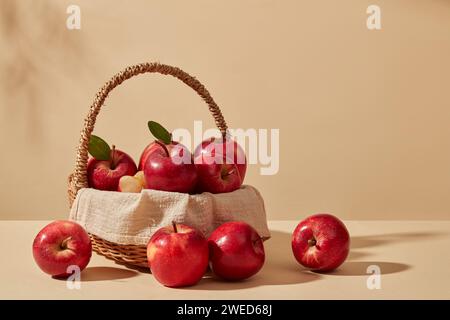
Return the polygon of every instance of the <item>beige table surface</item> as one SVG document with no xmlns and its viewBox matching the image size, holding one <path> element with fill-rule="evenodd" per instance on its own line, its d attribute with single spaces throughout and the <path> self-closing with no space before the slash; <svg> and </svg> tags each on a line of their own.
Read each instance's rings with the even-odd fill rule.
<svg viewBox="0 0 450 320">
<path fill-rule="evenodd" d="M 68 289 L 65 281 L 55 280 L 41 272 L 35 264 L 31 252 L 31 246 L 35 235 L 48 222 L 44 221 L 0 221 L 0 250 L 2 258 L 0 266 L 0 299 L 221 299 L 351 299 L 450 299 L 450 221 L 346 221 L 352 240 L 351 253 L 346 263 L 338 270 L 330 274 L 318 274 L 303 270 L 294 260 L 290 247 L 290 235 L 296 224 L 294 221 L 270 221 L 272 238 L 265 243 L 267 261 L 262 270 L 254 277 L 245 281 L 236 283 L 223 282 L 210 278 L 203 279 L 197 286 L 181 289 L 173 289 L 162 287 L 149 273 L 140 273 L 117 264 L 94 253 L 88 268 L 82 272 L 81 289 Z M 369 276 L 366 272 L 369 265 L 378 265 L 381 270 L 381 289 L 368 289 L 366 284 Z"/>
</svg>

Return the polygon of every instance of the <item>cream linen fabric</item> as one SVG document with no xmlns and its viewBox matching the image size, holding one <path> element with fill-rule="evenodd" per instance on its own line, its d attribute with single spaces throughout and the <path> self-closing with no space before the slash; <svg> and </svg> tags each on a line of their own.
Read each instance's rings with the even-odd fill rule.
<svg viewBox="0 0 450 320">
<path fill-rule="evenodd" d="M 101 191 L 89 188 L 81 189 L 78 193 L 70 212 L 70 219 L 79 223 L 90 233 L 114 243 L 123 244 L 146 245 L 152 234 L 161 227 L 168 225 L 174 221 L 195 227 L 207 237 L 217 227 L 226 221 L 245 221 L 255 228 L 262 238 L 269 238 L 270 234 L 268 229 L 264 203 L 260 193 L 253 187 L 246 185 L 233 192 L 218 194 L 204 193 L 197 195 L 193 195 L 145 189 L 140 193 L 126 193 Z"/>
</svg>

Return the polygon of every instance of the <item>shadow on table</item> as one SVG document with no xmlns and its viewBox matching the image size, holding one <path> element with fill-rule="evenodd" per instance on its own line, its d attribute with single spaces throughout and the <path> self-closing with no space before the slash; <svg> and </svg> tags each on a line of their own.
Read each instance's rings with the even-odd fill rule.
<svg viewBox="0 0 450 320">
<path fill-rule="evenodd" d="M 125 279 L 137 276 L 139 272 L 128 269 L 119 268 L 113 267 L 88 267 L 82 271 L 81 276 L 81 282 L 99 281 L 103 281 L 116 280 Z"/>
<path fill-rule="evenodd" d="M 217 279 L 209 274 L 205 277 L 195 286 L 185 288 L 185 290 L 232 290 L 249 288 L 267 285 L 285 285 L 305 283 L 317 280 L 321 278 L 320 274 L 310 272 L 304 269 L 296 262 L 291 249 L 291 234 L 278 231 L 271 231 L 271 238 L 265 242 L 266 262 L 261 271 L 251 278 L 237 282 L 231 282 Z"/>
<path fill-rule="evenodd" d="M 368 276 L 372 274 L 372 271 L 368 272 L 368 266 L 376 266 L 380 268 L 381 275 L 396 273 L 401 272 L 407 270 L 411 268 L 411 266 L 406 264 L 400 263 L 389 262 L 373 261 L 346 261 L 342 266 L 335 270 L 331 272 L 326 273 L 326 275 L 349 276 Z"/>
<path fill-rule="evenodd" d="M 88 267 L 81 272 L 81 282 L 102 281 L 107 281 L 125 279 L 137 276 L 139 272 L 133 270 L 113 267 Z M 53 277 L 53 279 L 62 281 L 66 281 L 68 279 L 64 277 Z"/>
<path fill-rule="evenodd" d="M 334 272 L 333 274 L 342 275 L 367 275 L 366 270 L 370 264 L 379 265 L 382 270 L 382 274 L 400 272 L 412 267 L 401 263 L 385 262 L 368 262 L 352 261 L 370 256 L 370 251 L 360 251 L 361 248 L 365 249 L 373 247 L 387 245 L 400 242 L 410 242 L 442 237 L 448 236 L 448 233 L 425 231 L 423 232 L 410 232 L 392 233 L 362 236 L 357 236 L 351 237 L 351 249 L 346 263 L 342 266 L 343 270 Z"/>
<path fill-rule="evenodd" d="M 149 274 L 151 273 L 149 268 L 147 266 L 146 268 L 144 267 L 133 265 L 117 261 L 114 261 L 115 264 L 126 267 L 127 269 L 137 271 L 138 273 L 142 273 Z"/>
<path fill-rule="evenodd" d="M 370 253 L 366 251 L 358 251 L 360 250 L 354 251 L 356 250 L 351 249 L 347 258 L 347 262 L 348 261 L 358 260 L 364 258 L 371 255 L 370 254 Z"/>
<path fill-rule="evenodd" d="M 360 248 L 368 248 L 374 246 L 379 246 L 398 241 L 406 241 L 417 240 L 427 237 L 438 237 L 443 234 L 427 232 L 419 233 L 404 233 L 380 235 L 352 237 L 351 248 L 348 259 L 341 267 L 334 271 L 326 273 L 312 272 L 303 268 L 296 262 L 291 250 L 291 234 L 286 232 L 272 231 L 272 238 L 265 242 L 266 262 L 262 270 L 256 275 L 243 281 L 237 282 L 230 282 L 221 280 L 216 278 L 210 273 L 195 286 L 186 288 L 184 290 L 232 290 L 249 288 L 267 285 L 285 285 L 305 283 L 318 280 L 327 275 L 336 276 L 369 276 L 368 267 L 374 265 L 379 267 L 382 275 L 403 272 L 413 267 L 406 264 L 394 262 L 372 261 L 354 261 L 371 255 L 369 251 L 365 251 L 353 250 Z"/>
<path fill-rule="evenodd" d="M 359 236 L 351 237 L 351 249 L 364 248 L 379 246 L 392 243 L 417 241 L 434 238 L 438 238 L 449 235 L 441 232 L 430 232 L 426 231 L 424 232 L 411 232 L 393 233 L 373 235 L 363 236 Z"/>
</svg>

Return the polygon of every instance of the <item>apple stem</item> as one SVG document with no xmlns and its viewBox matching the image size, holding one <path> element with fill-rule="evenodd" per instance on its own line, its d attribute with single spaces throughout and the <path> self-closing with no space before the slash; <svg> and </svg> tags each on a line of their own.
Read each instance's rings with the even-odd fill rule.
<svg viewBox="0 0 450 320">
<path fill-rule="evenodd" d="M 64 250 L 65 248 L 66 250 L 67 246 L 68 240 L 69 242 L 72 238 L 70 235 L 69 237 L 63 240 L 60 245 L 60 248 Z"/>
<path fill-rule="evenodd" d="M 174 232 L 177 233 L 178 232 L 177 229 L 176 222 L 174 221 L 172 221 L 172 224 Z"/>
<path fill-rule="evenodd" d="M 170 156 L 169 152 L 165 144 L 159 140 L 155 140 L 155 142 L 161 146 L 164 150 L 167 156 L 167 157 L 171 157 Z"/>
<path fill-rule="evenodd" d="M 222 173 L 221 175 L 222 179 L 227 177 L 232 174 L 234 174 L 235 170 L 235 168 L 233 168 L 233 169 L 227 172 Z"/>
<path fill-rule="evenodd" d="M 115 162 L 115 147 L 116 149 L 115 145 L 112 145 L 111 150 L 111 169 L 114 170 L 116 165 Z"/>
<path fill-rule="evenodd" d="M 252 241 L 253 245 L 254 245 L 260 241 L 264 241 L 264 238 L 262 237 L 260 237 Z"/>
<path fill-rule="evenodd" d="M 314 239 L 309 239 L 308 241 L 308 245 L 311 247 L 316 245 L 316 240 Z"/>
</svg>

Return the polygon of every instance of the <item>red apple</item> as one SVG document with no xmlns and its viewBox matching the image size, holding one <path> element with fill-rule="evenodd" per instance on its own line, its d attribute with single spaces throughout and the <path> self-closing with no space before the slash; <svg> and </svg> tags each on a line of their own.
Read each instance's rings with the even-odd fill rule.
<svg viewBox="0 0 450 320">
<path fill-rule="evenodd" d="M 66 277 L 70 275 L 67 271 L 68 266 L 76 265 L 82 270 L 87 266 L 91 258 L 92 250 L 90 239 L 86 231 L 78 224 L 72 221 L 62 220 L 58 220 L 49 224 L 42 229 L 35 238 L 32 247 L 34 259 L 42 271 L 55 277 Z"/>
<path fill-rule="evenodd" d="M 263 241 L 255 229 L 245 222 L 227 222 L 218 227 L 210 236 L 208 241 L 210 252 L 210 265 L 213 272 L 218 276 L 227 280 L 240 280 L 248 278 L 257 273 L 263 266 L 265 259 L 265 255 Z"/>
<path fill-rule="evenodd" d="M 350 244 L 350 236 L 343 222 L 336 217 L 330 214 L 323 213 L 310 216 L 299 223 L 293 233 L 292 240 L 292 250 L 297 261 L 302 265 L 316 271 L 329 271 L 337 268 L 344 262 L 348 255 Z"/>
<path fill-rule="evenodd" d="M 192 191 L 196 185 L 197 177 L 197 172 L 195 166 L 192 162 L 192 156 L 189 150 L 183 145 L 181 143 L 173 142 L 166 144 L 160 141 L 156 141 L 155 149 L 148 156 L 144 168 L 145 179 L 147 188 L 151 189 L 175 192 L 187 193 Z"/>
<path fill-rule="evenodd" d="M 138 170 L 143 170 L 144 167 L 148 157 L 150 154 L 159 148 L 159 145 L 154 141 L 147 145 L 147 146 L 142 153 L 138 164 Z"/>
<path fill-rule="evenodd" d="M 119 181 L 122 176 L 132 176 L 136 174 L 137 170 L 136 164 L 130 156 L 124 152 L 113 148 L 111 151 L 111 156 L 109 160 L 98 160 L 94 158 L 90 158 L 87 166 L 88 186 L 99 190 L 116 191 L 118 190 Z"/>
<path fill-rule="evenodd" d="M 208 244 L 206 239 L 200 232 L 193 228 L 185 225 L 172 223 L 172 226 L 168 226 L 160 229 L 151 237 L 147 247 L 147 254 L 149 266 L 154 277 L 162 284 L 169 287 L 180 287 L 194 285 L 202 278 L 205 273 L 208 266 Z"/>
<path fill-rule="evenodd" d="M 194 153 L 194 161 L 196 165 L 198 176 L 198 190 L 214 193 L 221 193 L 234 191 L 240 187 L 244 181 L 247 165 L 245 153 L 238 143 L 230 138 L 225 139 L 218 139 L 213 137 L 202 142 L 196 149 Z"/>
</svg>

